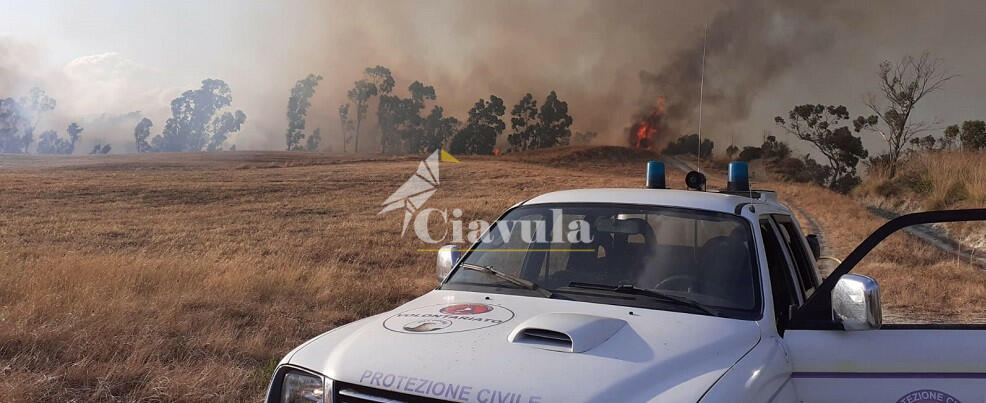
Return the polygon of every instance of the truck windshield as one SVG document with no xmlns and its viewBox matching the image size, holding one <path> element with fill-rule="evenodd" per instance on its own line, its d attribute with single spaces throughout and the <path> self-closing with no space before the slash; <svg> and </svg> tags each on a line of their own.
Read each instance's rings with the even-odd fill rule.
<svg viewBox="0 0 986 403">
<path fill-rule="evenodd" d="M 461 261 L 468 266 L 487 270 L 464 270 L 459 266 L 442 288 L 554 297 L 612 304 L 684 311 L 747 319 L 759 318 L 760 298 L 750 225 L 736 215 L 682 208 L 607 204 L 552 204 L 517 207 L 494 224 L 485 235 Z M 506 275 L 526 282 L 510 281 Z M 488 268 L 500 274 L 493 276 Z"/>
</svg>

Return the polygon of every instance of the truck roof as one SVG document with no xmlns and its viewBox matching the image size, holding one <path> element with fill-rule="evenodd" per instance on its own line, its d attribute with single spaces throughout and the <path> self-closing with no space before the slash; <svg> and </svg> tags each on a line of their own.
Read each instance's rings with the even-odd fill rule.
<svg viewBox="0 0 986 403">
<path fill-rule="evenodd" d="M 706 191 L 698 191 L 667 189 L 600 188 L 593 189 L 578 189 L 559 191 L 543 194 L 526 201 L 522 205 L 529 205 L 555 203 L 618 203 L 644 205 L 665 206 L 689 208 L 735 214 L 737 206 L 750 203 L 761 204 L 767 204 L 788 211 L 789 209 L 777 201 L 775 193 L 771 191 L 755 190 L 747 194 Z"/>
</svg>

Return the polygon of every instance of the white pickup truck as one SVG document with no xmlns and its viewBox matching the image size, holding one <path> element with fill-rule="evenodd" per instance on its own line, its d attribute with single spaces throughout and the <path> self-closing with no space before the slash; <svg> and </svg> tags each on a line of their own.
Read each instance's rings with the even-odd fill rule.
<svg viewBox="0 0 986 403">
<path fill-rule="evenodd" d="M 877 282 L 867 277 L 848 273 L 863 256 L 889 234 L 907 225 L 986 219 L 986 209 L 918 213 L 892 220 L 875 232 L 823 281 L 816 268 L 817 240 L 804 236 L 791 211 L 767 191 L 749 191 L 744 166 L 731 166 L 730 192 L 705 192 L 703 176 L 689 175 L 689 190 L 664 190 L 663 167 L 653 163 L 647 177 L 651 189 L 589 189 L 552 192 L 517 204 L 497 220 L 484 238 L 460 256 L 454 247 L 443 247 L 438 258 L 438 288 L 395 309 L 333 329 L 301 345 L 284 357 L 270 382 L 267 402 L 478 402 L 483 403 L 604 402 L 983 402 L 986 397 L 986 328 L 973 326 L 883 325 Z M 510 232 L 525 226 L 535 229 L 525 237 Z"/>
</svg>

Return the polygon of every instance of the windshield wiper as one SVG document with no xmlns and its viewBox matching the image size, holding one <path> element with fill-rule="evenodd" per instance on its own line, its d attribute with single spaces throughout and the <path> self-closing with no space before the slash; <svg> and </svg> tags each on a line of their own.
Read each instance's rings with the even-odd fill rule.
<svg viewBox="0 0 986 403">
<path fill-rule="evenodd" d="M 620 293 L 646 296 L 689 307 L 709 315 L 718 316 L 718 313 L 691 299 L 683 297 L 671 295 L 655 290 L 641 288 L 631 284 L 620 284 L 616 286 L 600 284 L 577 282 L 571 282 L 567 287 L 574 288 L 609 291 Z"/>
<path fill-rule="evenodd" d="M 490 266 L 484 266 L 464 262 L 459 265 L 464 269 L 486 273 L 498 277 L 522 288 L 539 292 L 546 297 L 551 298 L 555 295 L 550 291 L 541 287 L 536 283 L 504 272 L 499 271 Z"/>
</svg>

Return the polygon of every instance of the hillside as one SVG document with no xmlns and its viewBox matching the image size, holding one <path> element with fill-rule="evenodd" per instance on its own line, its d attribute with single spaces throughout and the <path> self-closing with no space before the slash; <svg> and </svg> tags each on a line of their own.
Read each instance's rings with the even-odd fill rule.
<svg viewBox="0 0 986 403">
<path fill-rule="evenodd" d="M 216 401 L 259 400 L 273 366 L 288 350 L 309 338 L 347 322 L 390 309 L 435 287 L 433 254 L 417 251 L 423 244 L 410 234 L 402 237 L 399 213 L 379 215 L 380 204 L 414 172 L 421 157 L 335 156 L 318 153 L 217 153 L 54 158 L 0 156 L 0 324 L 0 401 L 55 400 L 165 400 Z M 442 164 L 440 189 L 428 203 L 430 207 L 464 210 L 463 220 L 492 219 L 518 201 L 552 190 L 585 187 L 641 187 L 646 154 L 619 148 L 569 148 L 549 153 L 460 159 L 460 164 Z M 889 321 L 986 321 L 986 275 L 902 234 L 876 251 L 860 270 L 880 280 Z M 755 185 L 774 189 L 817 221 L 834 256 L 843 256 L 883 221 L 850 198 L 807 185 L 764 182 Z M 683 173 L 671 171 L 668 180 L 672 187 L 683 188 Z M 709 183 L 722 183 L 718 173 Z"/>
</svg>

